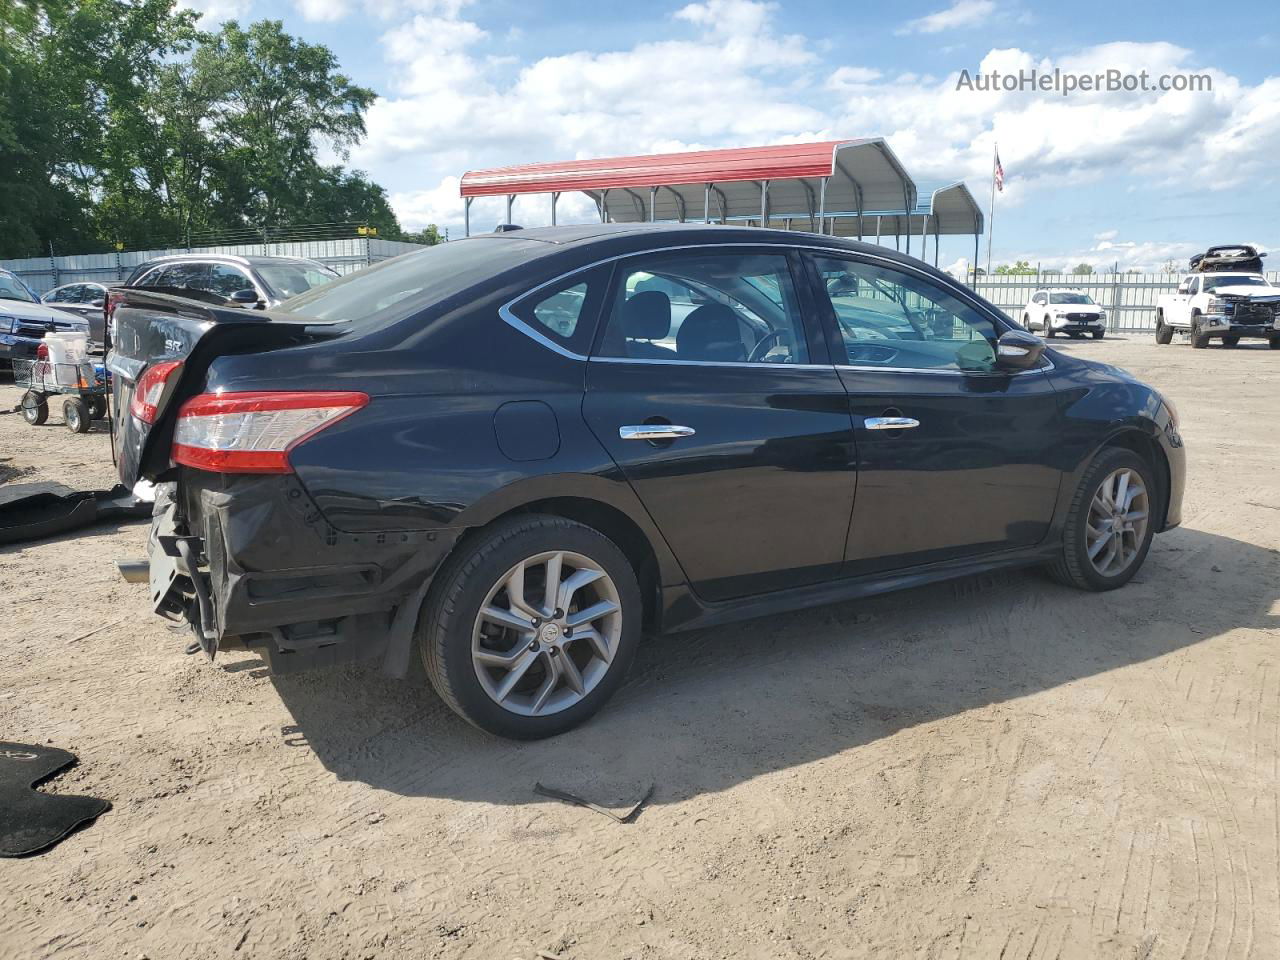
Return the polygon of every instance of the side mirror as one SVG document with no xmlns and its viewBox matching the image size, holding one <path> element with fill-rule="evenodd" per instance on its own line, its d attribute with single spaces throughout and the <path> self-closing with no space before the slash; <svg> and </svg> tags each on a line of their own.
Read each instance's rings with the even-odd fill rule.
<svg viewBox="0 0 1280 960">
<path fill-rule="evenodd" d="M 1045 342 L 1039 337 L 1022 330 L 1009 330 L 1002 335 L 997 342 L 996 359 L 996 366 L 1000 369 L 1008 371 L 1018 371 L 1031 369 L 1038 365 L 1046 348 Z"/>
<path fill-rule="evenodd" d="M 232 293 L 228 300 L 232 303 L 240 305 L 253 305 L 259 303 L 259 296 L 255 289 L 242 289 Z"/>
<path fill-rule="evenodd" d="M 90 306 L 97 308 L 103 308 L 105 304 L 104 299 L 100 298 L 91 301 Z"/>
</svg>

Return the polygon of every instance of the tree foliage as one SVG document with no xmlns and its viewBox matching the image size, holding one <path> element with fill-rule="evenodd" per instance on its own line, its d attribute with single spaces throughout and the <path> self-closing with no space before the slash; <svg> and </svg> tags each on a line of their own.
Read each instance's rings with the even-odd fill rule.
<svg viewBox="0 0 1280 960">
<path fill-rule="evenodd" d="M 1087 263 L 1079 263 L 1073 268 L 1072 273 L 1074 275 L 1092 275 L 1094 271 L 1093 267 Z"/>
<path fill-rule="evenodd" d="M 1027 260 L 1017 260 L 1013 266 L 1005 264 L 1000 264 L 994 269 L 994 273 L 998 275 L 1032 275 L 1037 273 L 1036 269 L 1030 266 Z"/>
<path fill-rule="evenodd" d="M 245 27 L 231 20 L 211 34 L 198 30 L 195 14 L 168 0 L 0 0 L 0 225 L 0 256 L 15 257 L 67 252 L 180 243 L 190 236 L 220 231 L 275 229 L 295 224 L 360 221 L 379 227 L 379 235 L 392 239 L 403 236 L 384 189 L 360 172 L 321 160 L 321 153 L 343 161 L 365 135 L 364 117 L 376 95 L 343 75 L 331 50 L 287 35 L 279 21 L 264 20 Z"/>
</svg>

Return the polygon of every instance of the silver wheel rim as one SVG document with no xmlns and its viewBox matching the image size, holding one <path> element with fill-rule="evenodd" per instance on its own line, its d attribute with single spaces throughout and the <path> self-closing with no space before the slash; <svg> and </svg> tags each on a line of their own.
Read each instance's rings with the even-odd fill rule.
<svg viewBox="0 0 1280 960">
<path fill-rule="evenodd" d="M 605 677 L 616 654 L 622 632 L 622 611 L 616 586 L 600 565 L 586 556 L 566 551 L 550 551 L 527 558 L 509 569 L 488 592 L 474 623 L 471 654 L 476 675 L 487 696 L 505 710 L 524 716 L 548 716 L 567 710 L 585 698 Z"/>
<path fill-rule="evenodd" d="M 1149 517 L 1149 500 L 1147 490 L 1140 475 L 1130 468 L 1119 468 L 1106 477 L 1096 490 L 1090 505 L 1086 526 L 1087 555 L 1095 571 L 1105 576 L 1117 576 L 1134 563 L 1144 541 Z"/>
</svg>

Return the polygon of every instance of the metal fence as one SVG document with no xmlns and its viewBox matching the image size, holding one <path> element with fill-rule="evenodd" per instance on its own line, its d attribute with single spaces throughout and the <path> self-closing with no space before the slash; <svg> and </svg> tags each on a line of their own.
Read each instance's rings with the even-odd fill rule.
<svg viewBox="0 0 1280 960">
<path fill-rule="evenodd" d="M 1025 306 L 1036 290 L 1046 288 L 1070 288 L 1087 294 L 1107 311 L 1107 331 L 1115 333 L 1137 333 L 1154 331 L 1156 302 L 1160 295 L 1174 293 L 1184 274 L 1114 274 L 1068 275 L 1056 274 L 996 275 L 979 278 L 974 286 L 975 291 L 1014 319 L 1021 322 Z M 1273 284 L 1280 284 L 1280 272 L 1273 272 L 1266 275 Z"/>
<path fill-rule="evenodd" d="M 110 283 L 124 281 L 137 265 L 161 256 L 189 253 L 250 256 L 256 255 L 304 257 L 325 263 L 341 273 L 348 273 L 413 250 L 424 249 L 421 245 L 368 237 L 297 242 L 275 242 L 93 254 L 0 261 L 0 267 L 18 275 L 39 295 L 67 283 L 92 281 Z"/>
</svg>

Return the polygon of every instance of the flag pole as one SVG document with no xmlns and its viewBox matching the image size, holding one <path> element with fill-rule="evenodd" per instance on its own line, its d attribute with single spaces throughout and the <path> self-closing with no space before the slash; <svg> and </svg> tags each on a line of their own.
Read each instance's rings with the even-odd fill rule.
<svg viewBox="0 0 1280 960">
<path fill-rule="evenodd" d="M 993 160 L 991 172 L 991 186 L 988 225 L 988 243 L 986 273 L 987 277 L 991 275 L 992 244 L 994 228 L 994 207 L 996 188 L 996 166 L 998 155 L 998 144 L 994 144 L 993 149 Z"/>
</svg>

